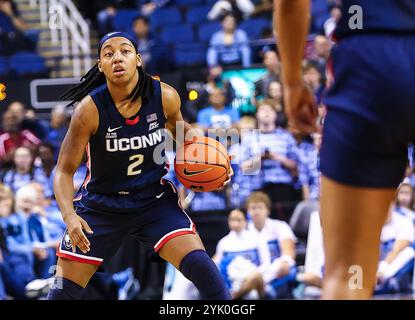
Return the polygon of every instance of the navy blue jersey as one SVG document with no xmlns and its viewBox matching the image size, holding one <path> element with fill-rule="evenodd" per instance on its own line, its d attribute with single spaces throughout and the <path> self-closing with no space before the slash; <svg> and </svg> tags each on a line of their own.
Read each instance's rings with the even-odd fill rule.
<svg viewBox="0 0 415 320">
<path fill-rule="evenodd" d="M 402 32 L 415 32 L 415 0 L 342 0 L 342 17 L 335 31 L 336 38 L 338 38 L 355 33 L 368 32 Z M 349 11 L 349 10 L 353 5 L 357 5 L 361 7 L 363 22 L 362 29 L 351 29 L 349 25 L 350 19 L 356 12 L 353 8 Z M 354 20 L 351 19 L 352 25 Z"/>
<path fill-rule="evenodd" d="M 91 136 L 87 148 L 87 162 L 88 172 L 83 186 L 88 192 L 107 194 L 117 193 L 124 194 L 141 191 L 155 183 L 160 183 L 161 178 L 167 173 L 167 165 L 164 157 L 165 125 L 166 119 L 162 107 L 161 86 L 159 81 L 153 80 L 154 93 L 150 98 L 147 103 L 143 103 L 136 115 L 128 119 L 122 116 L 115 105 L 106 84 L 94 89 L 90 94 L 97 107 L 99 115 L 99 124 L 97 132 Z M 157 153 L 159 156 L 154 157 Z"/>
</svg>

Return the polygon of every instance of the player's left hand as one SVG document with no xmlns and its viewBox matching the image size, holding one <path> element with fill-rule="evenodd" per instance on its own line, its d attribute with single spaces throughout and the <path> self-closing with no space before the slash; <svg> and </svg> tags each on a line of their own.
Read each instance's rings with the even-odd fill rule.
<svg viewBox="0 0 415 320">
<path fill-rule="evenodd" d="M 314 96 L 308 87 L 304 84 L 300 84 L 295 86 L 290 86 L 288 85 L 284 87 L 284 99 L 287 117 L 288 117 L 288 122 L 290 127 L 303 133 L 308 134 L 319 131 L 317 125 L 317 121 L 318 111 Z"/>
</svg>

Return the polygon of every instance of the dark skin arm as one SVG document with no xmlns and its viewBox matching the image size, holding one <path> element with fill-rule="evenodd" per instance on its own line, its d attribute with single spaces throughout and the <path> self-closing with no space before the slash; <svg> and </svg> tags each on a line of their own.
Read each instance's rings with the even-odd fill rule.
<svg viewBox="0 0 415 320">
<path fill-rule="evenodd" d="M 180 136 L 181 132 L 177 132 L 176 122 L 180 122 L 183 126 L 184 130 L 184 138 L 192 130 L 192 126 L 184 121 L 180 108 L 181 108 L 181 102 L 180 97 L 177 92 L 174 88 L 165 83 L 161 82 L 163 110 L 167 120 L 166 124 L 166 128 L 171 132 L 176 143 L 180 143 L 180 141 L 189 140 L 187 139 L 182 140 Z M 193 132 L 196 133 L 196 131 Z"/>
<path fill-rule="evenodd" d="M 284 98 L 286 111 L 290 126 L 304 133 L 311 133 L 317 131 L 316 121 L 317 117 L 317 109 L 314 97 L 310 90 L 305 85 L 302 78 L 302 68 L 301 66 L 306 43 L 306 38 L 309 28 L 310 6 L 310 0 L 274 0 L 274 29 L 276 30 L 278 46 L 281 58 L 281 76 L 284 87 Z"/>
<path fill-rule="evenodd" d="M 84 152 L 91 135 L 96 132 L 98 125 L 98 113 L 95 104 L 89 95 L 78 104 L 72 117 L 69 129 L 62 144 L 54 178 L 54 192 L 62 214 L 65 224 L 66 222 L 74 253 L 77 245 L 85 254 L 89 249 L 90 244 L 83 231 L 84 230 L 89 233 L 93 233 L 85 220 L 75 213 L 73 205 L 73 197 L 74 193 L 73 178 L 75 172 L 81 163 Z"/>
</svg>

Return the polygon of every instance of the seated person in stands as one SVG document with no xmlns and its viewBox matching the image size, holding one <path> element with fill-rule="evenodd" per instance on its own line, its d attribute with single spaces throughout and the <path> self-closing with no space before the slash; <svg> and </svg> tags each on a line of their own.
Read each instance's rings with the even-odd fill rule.
<svg viewBox="0 0 415 320">
<path fill-rule="evenodd" d="M 25 104 L 19 101 L 14 101 L 8 105 L 7 110 L 11 112 L 15 116 L 20 130 L 27 130 L 34 134 L 38 138 L 41 140 L 45 138 L 48 130 L 43 124 L 42 121 L 37 119 L 34 110 L 26 107 Z"/>
<path fill-rule="evenodd" d="M 52 108 L 50 122 L 47 124 L 48 130 L 46 137 L 46 141 L 53 146 L 54 152 L 54 158 L 57 160 L 60 147 L 68 129 L 70 120 L 70 116 L 64 104 L 59 104 Z"/>
<path fill-rule="evenodd" d="M 407 217 L 411 219 L 415 224 L 415 216 L 414 205 L 415 199 L 414 188 L 410 182 L 409 178 L 405 178 L 403 182 L 399 186 L 396 197 L 394 203 L 394 211 L 397 213 Z"/>
<path fill-rule="evenodd" d="M 24 37 L 24 32 L 27 28 L 25 23 L 18 12 L 16 4 L 11 0 L 0 0 L 0 50 L 1 50 L 0 54 L 7 55 L 11 55 L 20 51 L 31 50 L 30 42 Z"/>
<path fill-rule="evenodd" d="M 222 77 L 223 69 L 220 65 L 209 67 L 205 85 L 197 90 L 198 96 L 196 100 L 192 100 L 188 99 L 182 107 L 182 111 L 185 118 L 189 119 L 190 122 L 196 122 L 198 112 L 209 104 L 209 96 L 212 91 L 217 88 L 223 89 L 226 94 L 225 104 L 229 106 L 235 97 L 235 90 L 229 80 Z"/>
<path fill-rule="evenodd" d="M 10 189 L 2 184 L 0 184 L 0 300 L 5 300 L 7 297 L 3 274 L 4 270 L 4 258 L 8 251 L 6 243 L 5 232 L 3 228 L 4 219 L 8 217 L 12 211 L 13 203 L 13 195 Z"/>
<path fill-rule="evenodd" d="M 266 70 L 265 75 L 255 82 L 255 100 L 261 100 L 266 98 L 269 91 L 270 83 L 274 81 L 280 81 L 280 64 L 278 55 L 275 50 L 269 50 L 264 53 L 262 62 Z"/>
<path fill-rule="evenodd" d="M 260 161 L 253 161 L 252 154 L 254 146 L 260 142 L 258 132 L 254 131 L 257 127 L 256 118 L 251 116 L 242 116 L 237 125 L 240 135 L 240 141 L 230 146 L 228 153 L 233 156 L 231 163 L 234 174 L 233 178 L 230 184 L 229 198 L 231 207 L 242 207 L 245 205 L 247 197 L 254 191 L 261 189 L 262 185 L 262 181 L 260 171 Z"/>
<path fill-rule="evenodd" d="M 415 241 L 414 228 L 412 220 L 393 211 L 393 205 L 390 210 L 381 234 L 381 240 L 380 261 L 378 266 L 377 279 L 377 284 L 375 290 L 375 294 L 399 293 L 412 293 L 412 281 L 414 265 L 414 250 L 413 245 Z"/>
<path fill-rule="evenodd" d="M 104 36 L 103 35 L 113 31 L 112 20 L 117 13 L 118 9 L 127 9 L 136 10 L 138 15 L 140 4 L 140 2 L 133 0 L 102 0 L 100 1 L 95 1 L 92 6 L 95 13 L 97 12 L 96 19 L 100 36 Z M 77 1 L 79 6 L 81 6 L 83 12 L 86 13 L 86 11 L 92 11 L 90 7 L 91 5 L 84 4 L 86 1 L 79 0 L 81 1 Z"/>
<path fill-rule="evenodd" d="M 252 14 L 254 10 L 254 6 L 251 0 L 218 0 L 211 9 L 208 13 L 207 18 L 210 20 L 216 20 L 221 18 L 225 15 L 229 13 L 236 17 L 238 21 L 248 18 Z"/>
<path fill-rule="evenodd" d="M 381 238 L 380 257 L 377 274 L 377 283 L 375 289 L 375 294 L 383 294 L 408 293 L 412 292 L 412 281 L 414 265 L 414 228 L 413 223 L 409 218 L 394 211 L 394 207 L 392 204 L 389 213 L 385 223 L 382 229 Z M 310 265 L 306 267 L 306 272 L 297 274 L 297 281 L 306 286 L 311 286 L 321 288 L 324 271 L 324 251 L 323 247 L 321 226 L 320 225 L 318 215 L 316 215 L 318 222 L 312 227 L 310 223 L 309 240 L 307 246 L 313 246 L 306 249 L 312 256 L 306 258 L 306 261 L 310 261 Z"/>
<path fill-rule="evenodd" d="M 263 280 L 265 284 L 268 297 L 273 298 L 285 298 L 290 297 L 291 286 L 294 281 L 296 271 L 295 267 L 296 263 L 295 261 L 296 253 L 295 248 L 296 238 L 290 227 L 286 222 L 269 218 L 271 210 L 271 200 L 266 193 L 258 191 L 251 194 L 247 200 L 247 210 L 251 220 L 248 225 L 248 229 L 262 239 L 267 245 L 270 257 L 270 264 L 262 273 Z M 280 280 L 284 278 L 284 282 Z"/>
<path fill-rule="evenodd" d="M 2 180 L 4 184 L 8 186 L 14 193 L 21 187 L 33 181 L 38 182 L 45 186 L 49 186 L 49 180 L 41 168 L 35 167 L 34 162 L 34 158 L 32 153 L 30 149 L 26 147 L 18 147 L 14 152 L 13 160 L 13 164 L 12 168 L 6 171 L 4 175 Z"/>
<path fill-rule="evenodd" d="M 245 298 L 256 299 L 265 297 L 264 284 L 263 279 L 261 274 L 266 270 L 270 262 L 269 252 L 266 243 L 259 238 L 255 233 L 247 229 L 247 217 L 246 212 L 239 209 L 235 209 L 229 213 L 228 221 L 230 232 L 218 242 L 215 255 L 212 259 L 216 262 L 229 288 L 234 299 L 241 299 Z"/>
<path fill-rule="evenodd" d="M 0 135 L 0 160 L 2 160 L 1 167 L 5 167 L 10 166 L 13 159 L 13 151 L 19 147 L 26 146 L 24 147 L 29 147 L 32 149 L 41 142 L 39 138 L 35 136 L 32 132 L 26 129 L 20 129 L 18 121 L 16 115 L 13 114 L 11 110 L 8 110 L 2 114 L 2 127 L 3 131 Z"/>
<path fill-rule="evenodd" d="M 224 129 L 231 128 L 239 119 L 239 111 L 230 107 L 225 104 L 226 96 L 224 90 L 220 88 L 213 88 L 209 95 L 210 106 L 199 111 L 197 118 L 197 124 L 205 130 L 210 129 L 218 129 L 220 128 Z"/>
<path fill-rule="evenodd" d="M 48 251 L 38 243 L 36 243 L 29 223 L 36 198 L 36 191 L 29 186 L 24 186 L 18 190 L 15 196 L 15 213 L 9 215 L 3 219 L 3 228 L 6 237 L 7 253 L 3 253 L 3 260 L 2 274 L 7 292 L 13 297 L 17 299 L 26 299 L 26 295 L 25 288 L 28 283 L 36 279 L 35 265 L 36 261 L 41 261 L 48 258 Z"/>
<path fill-rule="evenodd" d="M 301 190 L 296 189 L 295 185 L 298 169 L 298 151 L 297 144 L 292 134 L 287 130 L 278 125 L 278 113 L 272 100 L 265 100 L 258 105 L 256 114 L 259 128 L 261 133 L 260 138 L 260 142 L 256 148 L 254 155 L 261 155 L 261 173 L 263 181 L 263 189 L 273 201 L 271 216 L 278 218 L 288 222 L 296 205 L 302 199 Z"/>
<path fill-rule="evenodd" d="M 222 30 L 218 31 L 212 35 L 207 54 L 207 63 L 209 67 L 211 67 L 219 64 L 223 66 L 238 66 L 249 67 L 251 64 L 251 50 L 249 46 L 249 40 L 245 31 L 237 28 L 236 18 L 231 14 L 227 14 L 222 19 Z"/>
<path fill-rule="evenodd" d="M 167 52 L 167 48 L 160 38 L 150 31 L 150 23 L 148 18 L 144 16 L 139 16 L 134 19 L 132 26 L 132 29 L 136 38 L 138 46 L 138 51 L 140 54 L 142 59 L 143 65 L 146 71 L 151 74 L 155 74 L 171 70 L 172 64 L 169 53 Z"/>
</svg>

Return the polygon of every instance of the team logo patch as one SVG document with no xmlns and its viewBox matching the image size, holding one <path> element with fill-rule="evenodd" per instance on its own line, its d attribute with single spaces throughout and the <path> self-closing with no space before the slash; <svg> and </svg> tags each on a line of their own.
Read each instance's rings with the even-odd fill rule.
<svg viewBox="0 0 415 320">
<path fill-rule="evenodd" d="M 150 131 L 159 127 L 159 123 L 157 122 L 154 122 L 150 123 L 149 127 L 149 131 Z"/>
<path fill-rule="evenodd" d="M 72 249 L 72 246 L 70 237 L 67 230 L 66 232 L 65 230 L 65 236 L 64 234 L 63 240 L 62 242 L 64 247 L 66 248 L 64 249 Z"/>
</svg>

